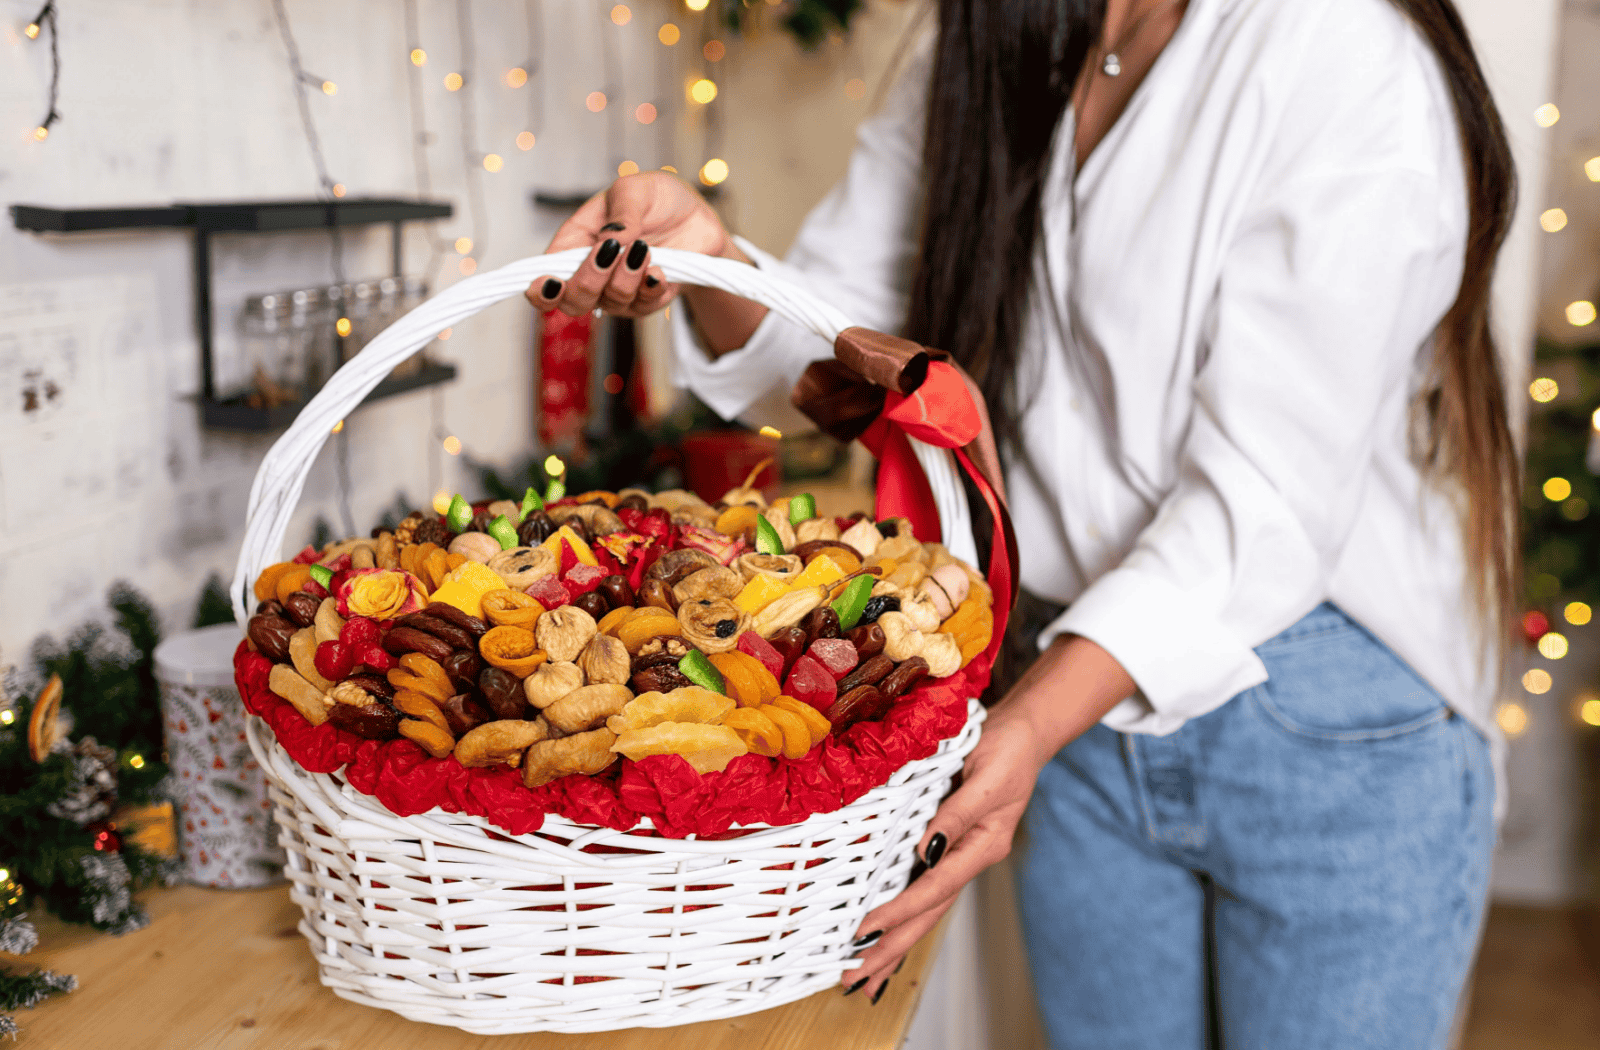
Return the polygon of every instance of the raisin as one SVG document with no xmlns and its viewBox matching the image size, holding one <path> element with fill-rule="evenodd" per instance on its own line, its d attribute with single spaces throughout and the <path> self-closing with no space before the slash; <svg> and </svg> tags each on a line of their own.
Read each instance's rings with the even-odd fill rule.
<svg viewBox="0 0 1600 1050">
<path fill-rule="evenodd" d="M 891 611 L 900 611 L 901 607 L 900 599 L 893 595 L 880 595 L 869 598 L 858 624 L 871 624 L 876 622 L 883 613 Z"/>
<path fill-rule="evenodd" d="M 730 619 L 725 619 L 717 623 L 715 627 L 715 634 L 720 639 L 724 639 L 732 636 L 737 631 L 737 621 Z"/>
</svg>

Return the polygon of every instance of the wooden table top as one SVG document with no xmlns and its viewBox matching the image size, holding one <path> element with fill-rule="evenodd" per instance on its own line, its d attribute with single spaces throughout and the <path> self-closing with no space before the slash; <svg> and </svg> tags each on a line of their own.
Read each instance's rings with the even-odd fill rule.
<svg viewBox="0 0 1600 1050">
<path fill-rule="evenodd" d="M 877 1007 L 860 994 L 845 999 L 836 987 L 779 1008 L 740 1017 L 678 1027 L 573 1035 L 540 1034 L 483 1036 L 408 1020 L 396 1014 L 347 1002 L 321 986 L 309 948 L 295 927 L 301 914 L 282 885 L 258 890 L 213 890 L 184 886 L 144 894 L 153 921 L 146 929 L 117 938 L 39 915 L 40 948 L 21 959 L 0 955 L 11 966 L 38 966 L 79 976 L 79 989 L 15 1015 L 22 1028 L 19 1050 L 315 1050 L 766 1050 L 895 1050 L 905 1036 L 943 927 L 917 946 Z"/>
</svg>

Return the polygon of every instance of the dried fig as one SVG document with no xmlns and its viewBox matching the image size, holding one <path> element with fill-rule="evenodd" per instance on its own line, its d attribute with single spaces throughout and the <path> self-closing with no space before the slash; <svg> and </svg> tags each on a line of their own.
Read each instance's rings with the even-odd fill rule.
<svg viewBox="0 0 1600 1050">
<path fill-rule="evenodd" d="M 699 549 L 687 548 L 665 552 L 645 573 L 645 580 L 660 580 L 671 588 L 693 573 L 705 568 L 720 567 L 720 563 L 708 553 Z"/>
<path fill-rule="evenodd" d="M 520 766 L 525 752 L 532 745 L 548 738 L 549 732 L 547 725 L 541 721 L 501 720 L 487 722 L 467 732 L 455 744 L 454 753 L 458 762 L 465 768 L 478 768 L 496 765 Z"/>
<path fill-rule="evenodd" d="M 542 713 L 551 726 L 568 734 L 580 733 L 604 724 L 607 718 L 621 712 L 634 695 L 626 686 L 618 684 L 598 684 L 580 687 L 544 709 Z"/>
<path fill-rule="evenodd" d="M 535 630 L 536 642 L 552 661 L 573 662 L 597 632 L 596 618 L 584 611 L 569 605 L 547 611 L 539 617 Z"/>
<path fill-rule="evenodd" d="M 797 542 L 796 550 L 809 542 L 819 540 L 838 540 L 840 535 L 836 522 L 830 517 L 814 517 L 801 522 L 795 527 Z"/>
<path fill-rule="evenodd" d="M 573 662 L 550 662 L 541 666 L 538 670 L 523 681 L 524 692 L 527 700 L 534 708 L 544 709 L 584 685 L 584 672 Z"/>
<path fill-rule="evenodd" d="M 623 643 L 615 637 L 597 633 L 580 654 L 576 662 L 590 684 L 626 684 L 631 676 L 631 663 L 629 655 Z"/>
<path fill-rule="evenodd" d="M 600 773 L 619 758 L 610 749 L 617 735 L 603 727 L 591 731 L 556 739 L 541 741 L 532 745 L 525 754 L 523 768 L 523 783 L 530 788 L 541 786 L 564 775 L 579 774 L 593 775 Z"/>
</svg>

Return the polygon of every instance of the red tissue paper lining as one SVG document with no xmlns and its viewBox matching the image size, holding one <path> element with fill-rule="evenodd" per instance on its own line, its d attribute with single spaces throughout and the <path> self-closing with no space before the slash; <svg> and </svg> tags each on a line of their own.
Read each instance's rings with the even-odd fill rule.
<svg viewBox="0 0 1600 1050">
<path fill-rule="evenodd" d="M 533 790 L 523 785 L 520 771 L 502 767 L 465 769 L 452 757 L 434 759 L 410 739 L 369 741 L 327 723 L 316 727 L 267 687 L 272 662 L 242 642 L 235 655 L 236 681 L 246 709 L 265 719 L 288 754 L 308 772 L 332 773 L 343 767 L 345 780 L 401 817 L 438 809 L 482 817 L 513 835 L 539 831 L 546 815 L 554 813 L 579 823 L 630 831 L 646 816 L 664 837 L 720 837 L 740 834 L 734 825 L 790 825 L 814 814 L 835 811 L 883 784 L 906 763 L 932 755 L 942 741 L 959 733 L 967 721 L 968 699 L 981 694 L 990 668 L 983 654 L 954 676 L 922 683 L 893 707 L 881 722 L 858 723 L 796 760 L 748 754 L 732 761 L 723 772 L 699 775 L 678 755 L 653 756 L 636 763 L 625 758 L 599 776 L 570 775 Z"/>
</svg>

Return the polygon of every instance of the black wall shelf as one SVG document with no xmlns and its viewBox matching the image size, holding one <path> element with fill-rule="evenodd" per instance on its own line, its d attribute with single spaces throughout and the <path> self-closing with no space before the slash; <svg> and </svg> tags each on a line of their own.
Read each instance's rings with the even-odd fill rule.
<svg viewBox="0 0 1600 1050">
<path fill-rule="evenodd" d="M 454 207 L 447 202 L 375 198 L 326 200 L 255 201 L 118 207 L 62 208 L 20 204 L 9 207 L 13 222 L 18 230 L 40 233 L 60 233 L 144 229 L 188 229 L 193 231 L 195 320 L 200 344 L 202 389 L 199 400 L 203 425 L 219 429 L 269 431 L 288 426 L 302 406 L 299 402 L 269 408 L 253 408 L 237 400 L 217 400 L 213 380 L 213 325 L 211 237 L 225 233 L 262 233 L 354 227 L 383 223 L 390 224 L 393 273 L 403 278 L 403 224 L 408 221 L 450 218 Z M 420 370 L 402 377 L 391 376 L 379 384 L 363 403 L 452 379 L 456 374 L 455 366 L 428 362 Z"/>
</svg>

